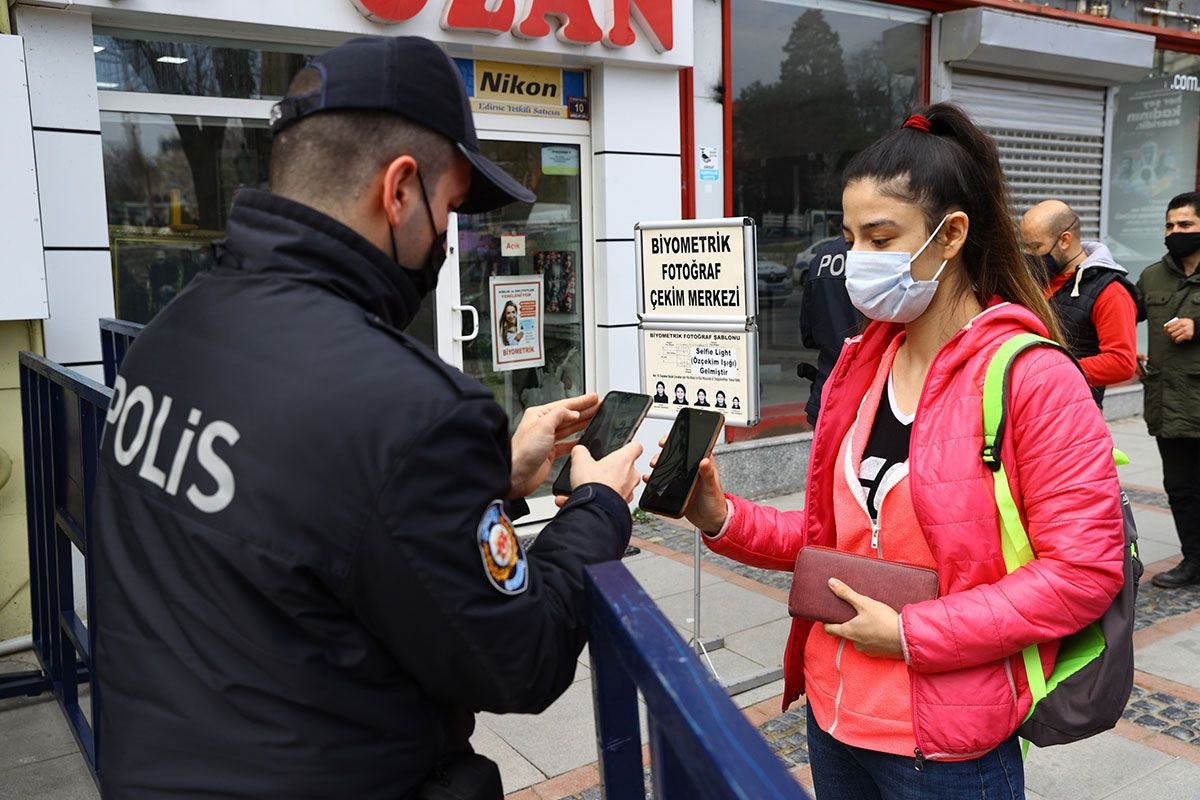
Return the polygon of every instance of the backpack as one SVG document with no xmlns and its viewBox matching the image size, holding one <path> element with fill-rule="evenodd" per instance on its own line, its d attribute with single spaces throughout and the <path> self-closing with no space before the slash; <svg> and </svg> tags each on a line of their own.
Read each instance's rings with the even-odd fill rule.
<svg viewBox="0 0 1200 800">
<path fill-rule="evenodd" d="M 1018 728 L 1019 735 L 1028 743 L 1042 747 L 1076 741 L 1112 728 L 1121 717 L 1131 693 L 1134 667 L 1133 637 L 1136 594 L 1143 567 L 1137 552 L 1137 531 L 1129 499 L 1120 491 L 1124 518 L 1124 583 L 1108 610 L 1097 620 L 1076 633 L 1063 638 L 1051 675 L 1045 679 L 1036 643 L 1022 650 L 1022 655 L 1033 702 L 1029 713 Z M 1003 344 L 990 360 L 985 377 L 983 396 L 984 445 L 980 456 L 993 473 L 996 499 L 1001 523 L 1002 553 L 1009 573 L 1036 558 L 1014 500 L 1001 458 L 1010 376 L 1013 363 L 1020 354 L 1034 347 L 1052 347 L 1070 355 L 1061 345 L 1043 337 L 1028 333 L 1016 335 Z M 1127 456 L 1114 448 L 1114 461 L 1119 465 L 1129 463 Z"/>
</svg>

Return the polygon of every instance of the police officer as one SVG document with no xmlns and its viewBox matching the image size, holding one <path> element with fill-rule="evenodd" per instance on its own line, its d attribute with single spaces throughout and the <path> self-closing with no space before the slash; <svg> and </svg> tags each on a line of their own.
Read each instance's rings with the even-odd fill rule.
<svg viewBox="0 0 1200 800">
<path fill-rule="evenodd" d="M 581 571 L 586 564 L 620 557 L 629 537 L 636 443 L 598 462 L 579 446 L 572 453 L 573 492 L 527 553 L 514 534 L 512 518 L 569 444 L 560 440 L 584 426 L 598 405 L 594 394 L 528 410 L 510 443 L 508 421 L 490 393 L 403 332 L 434 285 L 445 255 L 449 211 L 479 212 L 535 197 L 481 154 L 462 78 L 448 56 L 420 38 L 366 38 L 331 49 L 298 75 L 274 116 L 270 190 L 238 193 L 211 273 L 200 276 L 135 340 L 117 380 L 102 442 L 94 540 L 100 776 L 105 797 L 408 798 L 439 788 L 463 797 L 500 797 L 495 765 L 469 753 L 474 711 L 538 713 L 569 687 L 586 634 Z"/>
<path fill-rule="evenodd" d="M 819 351 L 816 368 L 808 364 L 799 365 L 801 376 L 812 379 L 810 396 L 805 409 L 809 423 L 815 427 L 820 408 L 823 385 L 831 373 L 846 339 L 858 333 L 863 324 L 863 317 L 851 303 L 845 284 L 845 259 L 850 246 L 844 238 L 838 237 L 816 249 L 807 269 L 800 311 L 800 329 L 803 346 Z"/>
</svg>

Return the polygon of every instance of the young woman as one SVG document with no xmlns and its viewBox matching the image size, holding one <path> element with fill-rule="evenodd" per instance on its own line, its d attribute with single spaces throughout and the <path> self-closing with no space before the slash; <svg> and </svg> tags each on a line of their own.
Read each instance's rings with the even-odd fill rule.
<svg viewBox="0 0 1200 800">
<path fill-rule="evenodd" d="M 896 611 L 833 580 L 829 589 L 855 607 L 858 616 L 839 626 L 795 620 L 785 654 L 785 707 L 806 693 L 810 758 L 818 800 L 875 798 L 1024 798 L 1023 770 L 1015 731 L 1031 704 L 1020 651 L 1039 642 L 1048 674 L 1060 639 L 1100 617 L 1122 584 L 1122 517 L 1110 435 L 1079 370 L 1061 351 L 1037 348 L 1019 357 L 1012 373 L 1003 459 L 1037 559 L 1008 575 L 1003 561 L 992 474 L 982 462 L 982 382 L 987 361 L 1006 339 L 1026 331 L 1058 338 L 1057 326 L 1019 248 L 995 145 L 955 106 L 939 103 L 857 155 L 845 169 L 844 233 L 853 245 L 846 264 L 847 288 L 856 307 L 874 322 L 847 343 L 827 384 L 811 453 L 804 511 L 782 512 L 722 493 L 716 463 L 706 459 L 687 518 L 705 532 L 709 548 L 752 566 L 791 571 L 799 548 L 807 544 L 933 568 L 939 575 L 939 597 Z"/>
<path fill-rule="evenodd" d="M 503 308 L 499 326 L 500 341 L 502 346 L 513 346 L 519 343 L 523 337 L 523 333 L 519 327 L 517 305 L 512 301 L 508 301 Z"/>
</svg>

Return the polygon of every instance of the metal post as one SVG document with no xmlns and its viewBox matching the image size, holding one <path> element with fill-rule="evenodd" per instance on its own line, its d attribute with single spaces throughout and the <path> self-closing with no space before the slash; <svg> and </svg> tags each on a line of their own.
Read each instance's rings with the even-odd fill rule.
<svg viewBox="0 0 1200 800">
<path fill-rule="evenodd" d="M 700 636 L 701 600 L 701 566 L 702 552 L 701 531 L 698 527 L 694 529 L 694 591 L 693 628 L 692 647 L 698 655 L 703 657 L 715 679 L 720 683 L 721 679 L 717 672 L 705 645 Z"/>
<path fill-rule="evenodd" d="M 702 550 L 701 531 L 697 526 L 694 530 L 694 605 L 693 628 L 693 645 L 698 655 L 703 651 L 700 636 L 701 595 L 701 566 Z"/>
</svg>

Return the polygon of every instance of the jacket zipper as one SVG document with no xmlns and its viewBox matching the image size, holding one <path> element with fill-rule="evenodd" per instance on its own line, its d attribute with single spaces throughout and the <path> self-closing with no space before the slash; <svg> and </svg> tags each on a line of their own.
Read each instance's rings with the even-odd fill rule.
<svg viewBox="0 0 1200 800">
<path fill-rule="evenodd" d="M 840 715 L 840 702 L 842 697 L 844 685 L 844 678 L 841 665 L 842 655 L 847 640 L 843 638 L 839 643 L 835 659 L 835 667 L 838 675 L 839 681 L 837 692 L 835 696 L 835 713 L 834 720 L 828 732 L 831 736 L 837 728 Z"/>
</svg>

